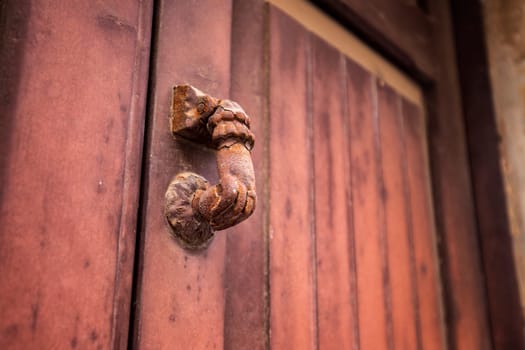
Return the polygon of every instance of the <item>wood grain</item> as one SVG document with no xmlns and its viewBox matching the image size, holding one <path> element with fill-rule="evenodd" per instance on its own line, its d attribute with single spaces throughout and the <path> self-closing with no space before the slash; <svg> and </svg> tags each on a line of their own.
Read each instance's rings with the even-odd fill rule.
<svg viewBox="0 0 525 350">
<path fill-rule="evenodd" d="M 381 163 L 383 190 L 382 200 L 385 214 L 386 235 L 388 247 L 388 263 L 390 283 L 393 332 L 393 344 L 395 349 L 421 349 L 420 339 L 419 308 L 416 292 L 416 282 L 414 277 L 413 244 L 412 225 L 408 222 L 411 220 L 407 195 L 405 173 L 404 148 L 399 95 L 387 85 L 379 84 L 378 89 L 378 102 L 381 151 Z M 414 215 L 419 215 L 419 211 L 415 208 Z"/>
<path fill-rule="evenodd" d="M 292 20 L 274 7 L 270 7 L 270 96 L 270 206 L 270 303 L 271 307 L 270 324 L 270 347 L 277 349 L 315 349 L 317 345 L 316 332 L 314 246 L 311 196 L 312 170 L 308 125 L 307 105 L 308 101 L 306 52 L 308 43 L 308 36 L 305 30 Z"/>
<path fill-rule="evenodd" d="M 315 92 L 312 97 L 314 161 L 316 250 L 317 254 L 317 284 L 319 349 L 351 349 L 358 342 L 357 325 L 358 319 L 356 303 L 355 267 L 352 224 L 350 208 L 350 187 L 347 178 L 350 171 L 348 153 L 346 89 L 346 81 L 345 58 L 337 51 L 324 42 L 312 35 L 311 40 L 312 70 L 312 88 Z"/>
<path fill-rule="evenodd" d="M 268 248 L 266 242 L 268 231 L 267 219 L 268 201 L 268 143 L 267 98 L 265 89 L 264 54 L 265 5 L 263 0 L 235 0 L 233 4 L 232 17 L 231 98 L 240 104 L 251 118 L 251 129 L 257 138 L 252 154 L 257 186 L 257 199 L 256 210 L 248 220 L 221 233 L 226 234 L 225 295 L 224 349 L 264 349 L 268 342 L 267 325 L 267 282 L 265 276 Z"/>
<path fill-rule="evenodd" d="M 379 183 L 378 179 L 379 173 L 377 158 L 378 152 L 376 141 L 377 135 L 377 129 L 375 119 L 377 115 L 377 98 L 374 92 L 375 87 L 373 77 L 352 62 L 347 60 L 347 88 L 350 124 L 349 125 L 352 197 L 354 230 L 355 234 L 355 253 L 357 277 L 357 289 L 360 341 L 360 349 L 387 349 L 391 339 L 387 324 L 386 294 L 388 286 L 384 283 L 387 270 L 382 229 L 383 231 Z"/>
<path fill-rule="evenodd" d="M 0 259 L 2 282 L 0 289 L 0 349 L 56 348 L 126 348 L 127 341 L 140 169 L 152 8 L 152 1 L 107 1 L 103 3 L 69 2 L 56 6 L 47 1 L 7 1 L 1 5 L 2 17 L 0 105 L 1 125 L 0 129 L 2 196 L 0 215 Z"/>
<path fill-rule="evenodd" d="M 152 64 L 154 69 L 152 77 L 149 120 L 149 140 L 146 152 L 146 178 L 143 207 L 143 228 L 141 234 L 141 258 L 134 345 L 138 348 L 172 348 L 174 344 L 183 349 L 209 349 L 222 347 L 224 331 L 224 291 L 225 235 L 220 231 L 208 249 L 193 254 L 185 250 L 171 237 L 163 216 L 164 193 L 171 178 L 181 171 L 192 171 L 205 177 L 214 184 L 218 180 L 214 153 L 192 143 L 174 139 L 169 131 L 167 118 L 169 111 L 171 87 L 179 83 L 188 83 L 215 97 L 228 98 L 230 91 L 231 2 L 202 1 L 198 3 L 160 1 L 157 8 L 156 49 Z"/>
<path fill-rule="evenodd" d="M 424 349 L 443 349 L 445 345 L 441 293 L 435 236 L 434 219 L 430 189 L 428 162 L 426 152 L 426 135 L 422 113 L 418 108 L 405 101 L 402 105 L 406 161 L 408 186 L 412 225 L 415 263 L 418 293 L 419 317 L 421 324 L 421 341 Z"/>
</svg>

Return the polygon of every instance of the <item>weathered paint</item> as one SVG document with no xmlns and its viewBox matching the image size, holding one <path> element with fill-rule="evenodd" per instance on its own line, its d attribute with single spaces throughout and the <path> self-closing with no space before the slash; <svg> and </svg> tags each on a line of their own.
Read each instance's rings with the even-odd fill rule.
<svg viewBox="0 0 525 350">
<path fill-rule="evenodd" d="M 211 149 L 180 139 L 174 139 L 169 129 L 169 119 L 172 89 L 174 85 L 188 83 L 214 96 L 229 97 L 230 86 L 231 2 L 204 1 L 192 2 L 163 0 L 157 3 L 156 49 L 152 62 L 148 140 L 145 159 L 145 180 L 143 196 L 143 216 L 141 238 L 141 258 L 137 291 L 134 345 L 139 348 L 172 348 L 174 343 L 183 349 L 222 348 L 223 342 L 225 285 L 224 276 L 226 235 L 217 235 L 208 249 L 191 253 L 180 246 L 172 237 L 163 213 L 165 191 L 172 177 L 177 173 L 189 171 L 202 175 L 211 182 L 217 181 L 216 156 Z"/>
<path fill-rule="evenodd" d="M 0 87 L 0 124 L 0 176 L 2 180 L 0 220 L 0 271 L 3 279 L 0 288 L 0 349 L 56 348 L 125 348 L 127 343 L 137 214 L 144 115 L 150 46 L 152 1 L 62 2 L 59 7 L 53 1 L 2 1 Z"/>
<path fill-rule="evenodd" d="M 514 258 L 519 286 L 522 314 L 525 318 L 525 168 L 523 164 L 523 155 L 525 151 L 525 129 L 524 125 L 525 105 L 525 36 L 523 35 L 525 23 L 524 1 L 518 0 L 501 2 L 489 0 L 483 3 L 485 31 L 486 35 L 486 47 L 490 66 L 489 71 L 499 139 L 500 151 L 502 156 L 500 165 L 503 171 L 509 220 L 512 236 Z"/>
</svg>

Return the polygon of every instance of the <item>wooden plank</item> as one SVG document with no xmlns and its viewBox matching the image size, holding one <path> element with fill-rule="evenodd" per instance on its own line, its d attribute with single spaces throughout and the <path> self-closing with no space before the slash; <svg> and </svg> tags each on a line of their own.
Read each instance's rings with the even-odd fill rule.
<svg viewBox="0 0 525 350">
<path fill-rule="evenodd" d="M 446 300 L 446 311 L 448 330 L 448 347 L 458 349 L 491 349 L 491 339 L 486 300 L 486 292 L 474 216 L 474 210 L 465 140 L 465 132 L 462 118 L 461 103 L 456 66 L 457 58 L 455 54 L 450 15 L 449 3 L 437 0 L 428 0 L 429 11 L 435 19 L 434 51 L 441 70 L 433 88 L 427 91 L 430 162 L 432 168 L 433 188 L 438 234 L 442 241 L 443 272 Z"/>
<path fill-rule="evenodd" d="M 268 341 L 267 323 L 268 287 L 265 275 L 268 251 L 267 240 L 268 228 L 267 221 L 268 199 L 268 142 L 267 97 L 265 89 L 264 55 L 265 3 L 261 0 L 235 0 L 233 4 L 231 72 L 231 98 L 239 103 L 251 117 L 251 129 L 256 137 L 255 147 L 252 152 L 257 188 L 257 208 L 249 219 L 225 231 L 226 237 L 226 255 L 225 276 L 226 284 L 225 295 L 224 349 L 264 349 Z"/>
<path fill-rule="evenodd" d="M 409 11 L 399 11 L 405 6 L 393 1 L 380 0 L 367 2 L 350 0 L 318 0 L 316 4 L 327 10 L 343 24 L 359 33 L 382 52 L 392 59 L 426 86 L 425 95 L 429 123 L 430 155 L 438 233 L 443 243 L 441 253 L 444 263 L 443 281 L 445 286 L 447 324 L 451 324 L 448 336 L 448 347 L 462 349 L 485 349 L 490 347 L 489 323 L 481 263 L 474 217 L 474 211 L 465 145 L 465 136 L 461 115 L 461 103 L 457 80 L 456 61 L 448 1 L 430 0 L 424 2 L 425 11 L 429 14 L 423 29 L 404 22 L 421 20 L 421 13 L 411 16 Z M 426 48 L 402 49 L 400 37 L 426 41 Z M 398 28 L 381 23 L 385 14 L 405 28 L 411 28 L 404 32 Z M 306 6 L 304 1 L 297 0 L 293 1 L 269 0 L 273 3 L 286 4 L 290 2 Z M 427 62 L 425 70 L 416 58 L 422 53 L 428 58 L 420 62 Z M 358 9 L 368 7 L 364 12 Z"/>
<path fill-rule="evenodd" d="M 270 303 L 271 307 L 270 326 L 270 347 L 277 349 L 315 349 L 317 344 L 316 331 L 314 258 L 314 240 L 312 236 L 311 179 L 311 163 L 307 108 L 307 70 L 306 53 L 308 42 L 307 32 L 295 22 L 275 8 L 270 6 L 269 18 L 270 22 L 270 131 L 270 268 Z"/>
<path fill-rule="evenodd" d="M 350 204 L 350 185 L 346 178 L 350 172 L 348 154 L 346 88 L 345 58 L 336 50 L 312 35 L 311 39 L 312 67 L 312 90 L 315 91 L 312 98 L 314 160 L 316 249 L 317 253 L 317 284 L 319 349 L 350 349 L 358 343 L 357 324 L 358 317 L 356 304 L 355 265 L 353 248 L 353 237 Z"/>
<path fill-rule="evenodd" d="M 426 135 L 422 113 L 416 106 L 405 101 L 402 105 L 408 187 L 411 209 L 414 251 L 418 292 L 419 317 L 421 324 L 421 341 L 424 349 L 443 349 L 445 345 L 444 336 L 444 321 L 442 313 L 441 291 L 438 267 L 432 204 L 432 198 L 430 192 L 428 161 L 426 154 Z"/>
<path fill-rule="evenodd" d="M 525 303 L 524 287 L 520 299 L 520 269 L 521 273 L 521 284 L 525 285 L 523 242 L 525 231 L 519 227 L 522 221 L 519 206 L 513 205 L 523 193 L 523 181 L 515 181 L 523 171 L 523 128 L 522 99 L 516 92 L 516 86 L 508 80 L 515 68 L 507 65 L 508 61 L 500 58 L 503 46 L 507 49 L 502 37 L 506 35 L 506 31 L 497 29 L 502 18 L 506 18 L 506 10 L 509 14 L 518 11 L 510 6 L 501 7 L 494 1 L 483 4 L 476 1 L 452 2 L 456 42 L 458 49 L 458 63 L 470 161 L 477 214 L 477 222 L 480 235 L 493 339 L 495 349 L 525 349 L 525 335 L 523 331 Z M 491 65 L 487 56 L 487 44 L 491 50 Z M 508 97 L 515 93 L 515 103 Z M 497 124 L 499 114 L 501 119 L 499 131 Z M 487 37 L 483 27 L 487 22 Z"/>
<path fill-rule="evenodd" d="M 387 326 L 386 289 L 385 282 L 386 266 L 382 228 L 380 193 L 378 178 L 377 146 L 376 139 L 377 126 L 375 122 L 377 111 L 377 97 L 373 92 L 375 88 L 373 77 L 352 62 L 347 60 L 347 88 L 350 124 L 351 174 L 353 217 L 355 237 L 355 245 L 357 280 L 357 291 L 359 322 L 359 331 L 360 349 L 387 349 L 390 341 L 389 336 L 390 332 Z"/>
<path fill-rule="evenodd" d="M 395 349 L 421 349 L 419 314 L 419 307 L 416 292 L 416 284 L 414 272 L 414 260 L 412 228 L 410 224 L 409 199 L 407 195 L 405 171 L 402 124 L 400 112 L 400 96 L 387 85 L 379 84 L 378 89 L 379 118 L 381 147 L 383 192 L 382 200 L 385 214 L 385 223 L 388 248 L 388 262 L 390 282 L 393 331 L 393 344 Z M 414 215 L 419 215 L 419 211 L 415 210 Z"/>
<path fill-rule="evenodd" d="M 146 98 L 152 1 L 65 2 L 58 6 L 45 0 L 2 2 L 2 27 L 0 76 L 1 154 L 0 174 L 2 181 L 0 220 L 0 261 L 2 280 L 0 288 L 0 349 L 59 348 L 125 348 L 127 342 L 140 170 L 144 110 Z"/>
<path fill-rule="evenodd" d="M 164 194 L 171 178 L 181 171 L 192 171 L 205 177 L 214 184 L 218 180 L 214 153 L 197 145 L 181 140 L 174 140 L 169 131 L 167 118 L 169 111 L 172 85 L 185 82 L 219 98 L 228 98 L 230 90 L 230 60 L 231 2 L 202 1 L 198 3 L 165 1 L 159 1 L 158 9 L 156 52 L 153 62 L 152 90 L 149 120 L 149 139 L 146 157 L 146 179 L 143 208 L 143 229 L 141 233 L 141 258 L 134 345 L 139 348 L 172 348 L 174 344 L 183 349 L 196 349 L 219 348 L 223 346 L 224 308 L 224 286 L 225 234 L 220 232 L 207 250 L 192 254 L 184 249 L 171 237 L 163 215 Z"/>
<path fill-rule="evenodd" d="M 366 1 L 356 0 L 316 0 L 315 3 L 347 26 L 350 30 L 354 31 L 371 43 L 387 56 L 419 78 L 424 79 L 435 79 L 437 74 L 434 57 L 432 53 L 434 22 L 421 8 L 398 1 L 386 0 L 370 0 Z"/>
</svg>

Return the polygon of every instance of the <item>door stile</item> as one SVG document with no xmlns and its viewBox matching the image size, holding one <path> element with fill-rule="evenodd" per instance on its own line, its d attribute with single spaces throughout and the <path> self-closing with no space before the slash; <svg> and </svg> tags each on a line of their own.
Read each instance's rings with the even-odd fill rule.
<svg viewBox="0 0 525 350">
<path fill-rule="evenodd" d="M 267 279 L 268 238 L 269 184 L 269 131 L 268 108 L 268 74 L 265 60 L 267 20 L 266 3 L 262 0 L 234 0 L 232 5 L 231 54 L 231 98 L 239 103 L 251 117 L 251 129 L 257 138 L 252 154 L 256 180 L 257 196 L 256 210 L 248 220 L 217 234 L 226 236 L 225 283 L 224 349 L 247 349 L 262 350 L 268 346 L 269 334 L 267 328 L 269 287 Z"/>
<path fill-rule="evenodd" d="M 224 302 L 226 238 L 224 234 L 217 234 L 213 242 L 207 250 L 196 252 L 187 251 L 175 242 L 171 236 L 163 215 L 164 193 L 171 178 L 181 171 L 191 171 L 201 174 L 211 182 L 217 181 L 215 158 L 213 151 L 180 139 L 174 139 L 169 130 L 168 121 L 171 89 L 175 84 L 189 83 L 215 96 L 226 99 L 230 94 L 231 1 L 223 4 L 212 1 L 202 1 L 197 4 L 186 2 L 159 1 L 157 15 L 157 37 L 151 94 L 149 123 L 151 136 L 149 152 L 146 156 L 149 162 L 144 201 L 144 230 L 141 234 L 143 243 L 142 270 L 138 293 L 139 319 L 135 320 L 137 328 L 135 345 L 139 348 L 168 347 L 178 343 L 181 348 L 191 348 L 222 347 L 224 342 Z"/>
</svg>

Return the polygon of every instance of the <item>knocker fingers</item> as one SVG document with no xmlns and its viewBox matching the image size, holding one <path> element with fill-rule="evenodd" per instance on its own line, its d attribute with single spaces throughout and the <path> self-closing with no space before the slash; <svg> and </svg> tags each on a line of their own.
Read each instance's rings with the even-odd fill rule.
<svg viewBox="0 0 525 350">
<path fill-rule="evenodd" d="M 235 182 L 237 185 L 235 191 L 237 195 L 234 200 L 228 208 L 228 209 L 222 212 L 216 212 L 212 220 L 212 226 L 217 230 L 222 230 L 234 225 L 239 216 L 243 215 L 243 208 L 245 207 L 247 199 L 247 191 L 245 185 L 236 181 Z"/>
<path fill-rule="evenodd" d="M 255 209 L 256 198 L 255 191 L 251 190 L 249 190 L 246 194 L 246 202 L 244 206 L 236 217 L 232 219 L 233 224 L 232 225 L 232 226 L 237 224 L 243 221 L 249 217 L 253 212 Z"/>
</svg>

